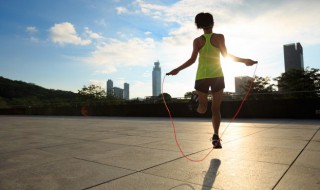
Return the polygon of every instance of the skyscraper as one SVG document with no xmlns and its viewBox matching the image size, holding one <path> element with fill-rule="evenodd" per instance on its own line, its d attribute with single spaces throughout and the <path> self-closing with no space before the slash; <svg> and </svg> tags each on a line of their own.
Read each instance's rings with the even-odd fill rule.
<svg viewBox="0 0 320 190">
<path fill-rule="evenodd" d="M 129 84 L 128 83 L 124 83 L 124 84 L 123 99 L 128 100 L 129 100 Z"/>
<path fill-rule="evenodd" d="M 109 79 L 106 83 L 107 83 L 106 88 L 107 86 L 106 91 L 107 95 L 111 95 L 116 97 L 119 98 L 127 100 L 129 100 L 129 85 L 128 83 L 124 83 L 124 89 L 122 89 L 118 87 L 114 87 L 113 85 L 113 81 Z"/>
<path fill-rule="evenodd" d="M 161 93 L 161 69 L 159 65 L 160 65 L 160 62 L 158 61 L 154 63 L 154 65 L 152 75 L 152 95 L 155 96 L 159 96 Z"/>
<path fill-rule="evenodd" d="M 113 94 L 115 97 L 123 99 L 123 93 L 124 93 L 123 89 L 122 89 L 118 87 L 114 87 L 112 88 Z"/>
<path fill-rule="evenodd" d="M 285 68 L 285 72 L 289 71 L 291 69 L 304 69 L 303 53 L 303 49 L 300 43 L 294 44 L 296 43 L 294 43 L 290 44 L 284 45 L 284 56 Z"/>
<path fill-rule="evenodd" d="M 244 94 L 246 93 L 244 89 L 244 87 L 254 78 L 247 76 L 243 76 L 239 77 L 235 77 L 235 93 L 238 94 Z"/>
<path fill-rule="evenodd" d="M 113 81 L 109 79 L 107 82 L 106 94 L 108 95 L 112 95 L 113 93 L 113 89 L 112 91 L 113 87 Z"/>
</svg>

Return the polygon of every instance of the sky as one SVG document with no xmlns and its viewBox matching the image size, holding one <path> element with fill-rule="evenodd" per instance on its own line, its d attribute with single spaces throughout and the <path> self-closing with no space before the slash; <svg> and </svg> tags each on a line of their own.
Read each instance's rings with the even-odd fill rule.
<svg viewBox="0 0 320 190">
<path fill-rule="evenodd" d="M 159 60 L 163 78 L 166 73 L 179 66 L 191 57 L 193 39 L 201 35 L 203 31 L 196 28 L 194 22 L 195 15 L 200 12 L 208 12 L 213 15 L 215 24 L 212 32 L 223 34 L 228 52 L 239 57 L 252 59 L 258 61 L 256 76 L 276 78 L 284 72 L 283 45 L 300 42 L 303 48 L 304 66 L 319 69 L 320 41 L 320 1 L 316 0 L 303 1 L 299 0 L 209 0 L 97 0 L 3 0 L 0 4 L 0 76 L 15 80 L 19 80 L 35 84 L 50 89 L 56 89 L 77 92 L 85 85 L 95 84 L 105 89 L 107 79 L 113 80 L 114 86 L 122 88 L 125 82 L 130 84 L 130 98 L 152 96 L 152 70 L 155 62 Z M 197 66 L 198 61 L 175 76 L 166 76 L 164 84 L 164 92 L 168 93 L 173 97 L 183 97 L 185 93 L 193 90 Z M 253 76 L 255 66 L 247 67 L 243 63 L 233 62 L 227 59 L 221 59 L 226 85 L 225 91 L 235 92 L 234 81 L 234 76 Z"/>
</svg>

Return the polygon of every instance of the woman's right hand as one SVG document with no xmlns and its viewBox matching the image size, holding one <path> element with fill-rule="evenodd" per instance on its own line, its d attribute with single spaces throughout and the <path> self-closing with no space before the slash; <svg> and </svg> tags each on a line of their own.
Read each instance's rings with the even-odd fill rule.
<svg viewBox="0 0 320 190">
<path fill-rule="evenodd" d="M 245 59 L 244 64 L 245 62 L 246 66 L 251 66 L 258 63 L 258 61 L 254 61 L 250 59 Z"/>
<path fill-rule="evenodd" d="M 165 74 L 167 75 L 175 75 L 179 73 L 179 70 L 177 69 L 175 69 L 173 70 L 168 73 Z"/>
</svg>

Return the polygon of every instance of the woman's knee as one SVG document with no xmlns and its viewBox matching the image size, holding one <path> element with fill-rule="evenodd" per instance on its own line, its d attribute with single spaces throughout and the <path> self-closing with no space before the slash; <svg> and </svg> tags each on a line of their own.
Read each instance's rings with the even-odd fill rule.
<svg viewBox="0 0 320 190">
<path fill-rule="evenodd" d="M 211 108 L 212 114 L 215 115 L 220 115 L 220 106 L 214 106 L 214 104 Z"/>
</svg>

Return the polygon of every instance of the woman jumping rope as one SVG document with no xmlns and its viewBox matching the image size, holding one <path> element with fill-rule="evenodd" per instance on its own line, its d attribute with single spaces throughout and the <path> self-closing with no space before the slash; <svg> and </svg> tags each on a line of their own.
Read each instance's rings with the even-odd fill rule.
<svg viewBox="0 0 320 190">
<path fill-rule="evenodd" d="M 214 131 L 212 142 L 214 148 L 222 148 L 220 141 L 219 132 L 220 123 L 221 121 L 220 106 L 223 94 L 223 89 L 225 88 L 224 77 L 220 62 L 220 52 L 223 57 L 228 57 L 237 62 L 241 62 L 249 66 L 257 63 L 257 61 L 242 58 L 229 54 L 225 45 L 225 40 L 222 34 L 213 33 L 212 31 L 214 24 L 213 16 L 209 13 L 198 13 L 195 18 L 195 23 L 198 29 L 203 29 L 204 34 L 194 39 L 193 44 L 193 50 L 190 58 L 180 66 L 166 74 L 169 75 L 175 75 L 195 62 L 199 53 L 198 67 L 196 77 L 195 86 L 196 94 L 192 95 L 191 101 L 199 102 L 198 103 L 196 111 L 201 114 L 205 113 L 207 109 L 209 87 L 211 88 L 212 96 L 212 105 L 211 109 L 212 113 L 212 123 Z"/>
</svg>

